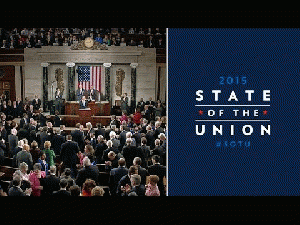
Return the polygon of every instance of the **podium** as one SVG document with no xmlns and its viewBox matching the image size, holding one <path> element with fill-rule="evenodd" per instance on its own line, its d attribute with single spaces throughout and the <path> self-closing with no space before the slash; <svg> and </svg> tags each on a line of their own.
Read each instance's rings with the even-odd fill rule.
<svg viewBox="0 0 300 225">
<path fill-rule="evenodd" d="M 88 103 L 88 106 L 91 110 L 91 115 L 94 116 L 109 116 L 110 114 L 110 105 L 108 101 L 105 101 L 99 102 L 92 101 Z M 79 115 L 79 103 L 76 101 L 66 101 L 65 104 L 65 114 L 68 115 Z"/>
<path fill-rule="evenodd" d="M 92 115 L 92 110 L 90 108 L 87 108 L 83 109 L 79 109 L 78 113 L 79 117 L 91 117 Z"/>
<path fill-rule="evenodd" d="M 79 109 L 78 113 L 79 117 L 79 121 L 77 122 L 81 122 L 80 123 L 85 125 L 88 122 L 92 122 L 91 119 L 92 114 L 92 110 L 90 108 L 86 108 L 84 109 Z"/>
<path fill-rule="evenodd" d="M 88 108 L 84 109 L 80 109 L 78 101 L 66 101 L 65 104 L 65 115 L 60 115 L 61 119 L 62 117 L 63 122 L 66 126 L 70 126 L 72 127 L 76 125 L 76 123 L 80 123 L 84 125 L 85 127 L 85 123 L 90 122 L 91 122 L 94 127 L 97 123 L 103 123 L 101 124 L 105 126 L 109 125 L 111 117 L 110 116 L 110 104 L 108 101 L 104 101 L 98 102 L 92 101 L 88 103 Z"/>
</svg>

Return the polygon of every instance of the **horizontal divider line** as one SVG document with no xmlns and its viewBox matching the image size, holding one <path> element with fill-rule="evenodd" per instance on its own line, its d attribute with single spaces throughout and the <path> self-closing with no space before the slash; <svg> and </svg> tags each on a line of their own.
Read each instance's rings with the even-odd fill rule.
<svg viewBox="0 0 300 225">
<path fill-rule="evenodd" d="M 271 120 L 196 120 L 194 121 L 201 122 L 238 122 L 236 121 L 241 122 L 251 122 L 249 121 L 254 122 L 267 122 Z"/>
<path fill-rule="evenodd" d="M 239 107 L 237 106 L 245 107 L 249 106 L 250 107 L 261 107 L 259 106 L 264 107 L 268 107 L 271 105 L 194 105 L 197 106 L 204 106 L 202 107 L 211 106 L 213 107 L 214 106 L 227 107 L 225 106 L 231 107 L 235 107 L 233 106 Z"/>
</svg>

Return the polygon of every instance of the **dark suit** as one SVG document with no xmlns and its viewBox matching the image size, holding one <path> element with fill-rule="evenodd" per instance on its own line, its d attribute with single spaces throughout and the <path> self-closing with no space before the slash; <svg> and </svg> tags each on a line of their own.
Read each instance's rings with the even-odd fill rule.
<svg viewBox="0 0 300 225">
<path fill-rule="evenodd" d="M 84 168 L 79 171 L 77 176 L 75 182 L 78 186 L 82 187 L 86 179 L 91 179 L 95 181 L 97 185 L 99 184 L 99 180 L 98 179 L 99 175 L 99 171 L 97 166 L 92 165 Z"/>
<path fill-rule="evenodd" d="M 61 123 L 61 118 L 57 115 L 55 115 L 54 120 L 53 128 L 54 127 L 60 127 Z"/>
<path fill-rule="evenodd" d="M 150 149 L 154 149 L 155 145 L 155 140 L 154 133 L 153 131 L 149 131 L 148 133 L 147 131 L 145 138 L 146 136 L 147 141 L 147 145 L 150 146 Z"/>
<path fill-rule="evenodd" d="M 107 145 L 103 142 L 101 142 L 97 144 L 95 150 L 96 163 L 99 164 L 103 161 L 102 160 L 103 152 L 107 149 Z"/>
<path fill-rule="evenodd" d="M 127 133 L 124 129 L 119 135 L 120 143 L 121 148 L 120 146 L 121 150 L 122 149 L 126 142 L 126 133 Z"/>
<path fill-rule="evenodd" d="M 61 149 L 60 158 L 63 162 L 66 168 L 71 168 L 73 178 L 74 177 L 76 176 L 77 169 L 76 171 L 77 154 L 79 151 L 79 147 L 77 143 L 73 141 L 67 141 L 66 143 L 62 144 Z"/>
<path fill-rule="evenodd" d="M 101 128 L 97 128 L 99 129 L 95 130 L 95 138 L 97 139 L 99 135 L 102 135 L 105 139 L 105 129 Z"/>
<path fill-rule="evenodd" d="M 60 135 L 57 134 L 53 136 L 52 142 L 52 146 L 54 151 L 56 155 L 60 155 L 61 147 L 62 144 L 65 143 L 65 137 L 61 135 Z"/>
<path fill-rule="evenodd" d="M 160 191 L 161 195 L 165 195 L 165 192 L 163 182 L 163 177 L 166 177 L 166 167 L 159 164 L 155 164 L 148 167 L 148 171 L 150 175 L 157 175 L 159 178 L 158 187 Z"/>
<path fill-rule="evenodd" d="M 61 91 L 59 94 L 58 91 L 56 91 L 55 94 L 55 102 L 54 100 L 55 107 L 55 111 L 58 111 L 60 115 L 61 111 L 61 107 L 62 103 L 61 105 L 62 99 L 62 95 Z"/>
<path fill-rule="evenodd" d="M 24 128 L 24 125 L 29 123 L 29 120 L 25 118 L 22 118 L 20 121 L 20 128 Z"/>
<path fill-rule="evenodd" d="M 113 146 L 113 150 L 117 155 L 119 153 L 120 149 L 119 145 L 120 147 L 120 141 L 117 139 L 111 139 L 112 143 L 113 143 L 112 148 Z"/>
<path fill-rule="evenodd" d="M 47 196 L 52 195 L 54 191 L 59 191 L 60 187 L 60 179 L 57 177 L 53 175 L 49 175 L 45 178 L 41 179 L 41 186 L 43 186 L 42 196 Z"/>
<path fill-rule="evenodd" d="M 98 101 L 98 91 L 95 89 L 91 89 L 93 90 L 89 90 L 88 93 L 88 98 L 89 100 L 93 100 Z"/>
<path fill-rule="evenodd" d="M 126 164 L 126 165 L 128 168 L 133 165 L 133 160 L 136 156 L 137 158 L 137 151 L 136 147 L 132 146 L 124 146 L 122 152 L 123 157 L 125 158 Z"/>
<path fill-rule="evenodd" d="M 11 154 L 17 145 L 18 143 L 18 137 L 15 135 L 9 134 L 11 135 L 8 135 L 9 151 Z"/>
<path fill-rule="evenodd" d="M 86 99 L 85 101 L 81 100 L 79 102 L 79 108 L 82 109 L 88 108 L 88 102 Z"/>
<path fill-rule="evenodd" d="M 77 142 L 80 149 L 82 151 L 84 147 L 84 136 L 82 132 L 78 129 L 76 129 L 72 131 L 71 134 L 72 137 L 74 142 Z"/>
<path fill-rule="evenodd" d="M 40 108 L 41 104 L 41 100 L 39 99 L 36 100 L 35 98 L 32 102 L 33 108 L 34 110 L 38 110 Z"/>
<path fill-rule="evenodd" d="M 116 193 L 118 185 L 119 182 L 122 177 L 128 174 L 128 169 L 125 167 L 120 167 L 120 166 L 117 168 L 113 168 L 110 173 L 109 183 L 110 191 L 112 195 L 116 195 Z"/>
<path fill-rule="evenodd" d="M 141 184 L 145 185 L 146 183 L 146 177 L 150 175 L 149 174 L 148 171 L 144 168 L 143 168 L 140 166 L 138 166 L 138 175 L 142 176 L 141 177 Z"/>
<path fill-rule="evenodd" d="M 38 119 L 40 123 L 40 125 L 41 127 L 46 126 L 47 119 L 41 112 L 38 117 Z"/>
<path fill-rule="evenodd" d="M 141 101 L 137 103 L 137 108 L 140 108 L 140 111 L 144 111 L 145 102 L 143 101 Z"/>
<path fill-rule="evenodd" d="M 25 192 L 20 188 L 16 186 L 12 186 L 9 190 L 8 192 L 8 196 L 26 196 Z"/>
<path fill-rule="evenodd" d="M 65 190 L 60 190 L 58 191 L 53 193 L 53 196 L 71 196 L 70 192 L 69 192 Z"/>
<path fill-rule="evenodd" d="M 21 100 L 17 105 L 17 110 L 18 116 L 22 117 L 21 116 L 23 115 L 24 107 L 23 103 Z"/>
<path fill-rule="evenodd" d="M 122 195 L 121 186 L 124 186 L 124 188 L 126 184 L 132 185 L 131 184 L 131 182 L 128 174 L 126 175 L 124 175 L 120 180 L 117 187 L 117 191 L 116 192 L 118 196 L 121 196 Z"/>
<path fill-rule="evenodd" d="M 76 92 L 77 99 L 75 100 L 80 101 L 83 95 L 85 95 L 85 90 L 83 89 L 80 90 L 79 88 Z"/>
<path fill-rule="evenodd" d="M 142 184 L 141 184 L 138 186 L 133 187 L 129 193 L 127 194 L 126 192 L 125 196 L 129 195 L 130 193 L 134 192 L 139 196 L 145 196 L 146 189 L 144 185 Z"/>
</svg>

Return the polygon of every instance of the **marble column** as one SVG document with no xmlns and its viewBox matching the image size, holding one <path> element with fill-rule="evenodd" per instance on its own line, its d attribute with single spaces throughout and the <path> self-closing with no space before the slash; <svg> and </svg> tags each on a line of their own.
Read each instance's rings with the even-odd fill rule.
<svg viewBox="0 0 300 225">
<path fill-rule="evenodd" d="M 110 68 L 112 64 L 110 63 L 104 63 L 103 65 L 105 68 L 105 100 L 110 102 L 112 105 L 111 100 L 111 90 L 110 86 L 111 88 L 110 81 Z"/>
<path fill-rule="evenodd" d="M 75 101 L 75 63 L 71 62 L 67 62 L 69 63 L 66 63 L 66 65 L 68 68 L 68 93 L 67 91 L 68 95 L 67 100 L 70 101 Z"/>
<path fill-rule="evenodd" d="M 131 70 L 131 104 L 132 112 L 136 106 L 136 68 L 138 65 L 138 63 L 132 63 L 130 64 Z"/>
<path fill-rule="evenodd" d="M 48 69 L 49 63 L 41 63 L 41 65 L 43 68 L 43 99 L 42 97 L 43 110 L 45 111 L 47 110 L 48 98 Z"/>
</svg>

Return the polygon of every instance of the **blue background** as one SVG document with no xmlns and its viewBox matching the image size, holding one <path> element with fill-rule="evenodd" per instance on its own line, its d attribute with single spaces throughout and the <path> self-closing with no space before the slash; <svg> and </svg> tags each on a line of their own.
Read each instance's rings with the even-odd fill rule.
<svg viewBox="0 0 300 225">
<path fill-rule="evenodd" d="M 246 195 L 254 196 L 263 195 L 299 195 L 300 188 L 299 151 L 299 93 L 300 29 L 175 29 L 168 29 L 168 195 L 215 195 L 219 196 Z M 271 122 L 194 122 L 198 119 L 209 119 L 206 115 L 208 109 L 217 109 L 232 110 L 232 107 L 195 107 L 201 104 L 235 104 L 272 105 L 268 107 L 238 107 L 234 109 L 259 109 L 259 117 L 233 117 L 228 113 L 220 117 L 216 116 L 212 119 L 269 119 Z M 219 76 L 247 76 L 247 85 L 219 85 Z M 251 147 L 216 147 L 216 141 L 251 141 Z M 248 124 L 253 125 L 254 133 L 250 136 L 244 136 L 241 131 L 242 126 Z M 212 136 L 212 124 L 218 125 L 223 124 L 224 130 L 222 135 Z M 271 125 L 271 135 L 260 136 L 260 125 Z M 201 125 L 206 124 L 206 133 L 202 136 L 197 136 L 195 130 L 195 124 Z M 265 89 L 271 91 L 271 102 L 262 102 L 262 93 Z M 226 102 L 232 90 L 236 92 L 239 102 Z M 196 101 L 196 90 L 204 90 L 204 100 L 200 102 Z M 213 89 L 222 90 L 218 103 L 214 101 Z M 252 95 L 252 102 L 247 101 L 246 89 L 251 89 L 256 92 Z M 235 136 L 230 136 L 229 128 L 231 124 L 235 125 Z M 199 117 L 198 110 L 204 110 L 204 115 Z M 269 111 L 265 117 L 261 112 L 265 109 Z"/>
</svg>

